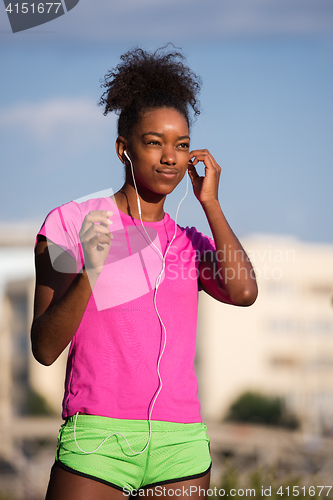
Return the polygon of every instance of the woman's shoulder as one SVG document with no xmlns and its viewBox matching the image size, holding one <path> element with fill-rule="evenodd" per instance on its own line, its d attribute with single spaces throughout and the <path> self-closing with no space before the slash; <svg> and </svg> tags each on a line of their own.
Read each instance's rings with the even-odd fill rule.
<svg viewBox="0 0 333 500">
<path fill-rule="evenodd" d="M 74 200 L 70 201 L 58 206 L 50 211 L 47 215 L 44 222 L 52 217 L 53 214 L 59 214 L 59 217 L 65 221 L 67 219 L 74 219 L 78 218 L 81 219 L 85 217 L 85 215 L 94 210 L 112 210 L 114 203 L 110 197 L 105 197 L 101 198 L 90 198 L 86 200 Z"/>
<path fill-rule="evenodd" d="M 37 236 L 43 236 L 52 241 L 61 241 L 61 235 L 71 235 L 73 239 L 77 237 L 85 217 L 90 211 L 97 210 L 112 210 L 113 204 L 111 198 L 91 198 L 86 200 L 73 200 L 58 206 L 50 211 L 43 222 Z"/>
<path fill-rule="evenodd" d="M 182 236 L 190 240 L 192 245 L 194 249 L 200 251 L 200 253 L 207 251 L 215 251 L 215 244 L 213 239 L 209 236 L 205 235 L 201 232 L 194 226 L 190 227 L 189 226 L 183 227 L 178 225 L 178 227 L 181 232 Z"/>
</svg>

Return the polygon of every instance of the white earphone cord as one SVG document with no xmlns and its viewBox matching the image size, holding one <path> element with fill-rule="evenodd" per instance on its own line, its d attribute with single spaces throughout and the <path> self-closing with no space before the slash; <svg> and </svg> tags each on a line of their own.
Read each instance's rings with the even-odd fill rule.
<svg viewBox="0 0 333 500">
<path fill-rule="evenodd" d="M 134 186 L 137 196 L 138 211 L 139 213 L 141 224 L 149 240 L 162 259 L 162 268 L 160 273 L 156 279 L 154 295 L 154 306 L 159 320 L 164 332 L 164 338 L 163 347 L 159 356 L 157 364 L 157 371 L 159 382 L 159 387 L 152 401 L 148 417 L 149 431 L 149 438 L 144 448 L 140 452 L 135 452 L 131 447 L 125 435 L 119 432 L 115 432 L 107 436 L 95 450 L 91 451 L 85 451 L 78 445 L 76 437 L 76 427 L 78 411 L 75 416 L 74 429 L 74 438 L 76 445 L 81 452 L 87 454 L 95 453 L 110 437 L 117 435 L 121 435 L 125 440 L 130 450 L 134 455 L 138 455 L 144 452 L 148 447 L 150 442 L 152 429 L 151 428 L 151 417 L 154 406 L 163 386 L 163 384 L 160 372 L 160 365 L 161 359 L 165 350 L 167 334 L 166 333 L 166 328 L 159 313 L 156 302 L 157 291 L 161 282 L 162 276 L 165 270 L 165 262 L 167 254 L 176 236 L 177 230 L 177 221 L 179 209 L 181 204 L 188 194 L 188 176 L 187 174 L 186 191 L 177 208 L 175 219 L 175 230 L 172 238 L 163 255 L 159 248 L 154 243 L 151 239 L 142 221 L 140 201 L 136 184 L 132 162 L 125 150 L 124 152 L 130 163 Z"/>
</svg>

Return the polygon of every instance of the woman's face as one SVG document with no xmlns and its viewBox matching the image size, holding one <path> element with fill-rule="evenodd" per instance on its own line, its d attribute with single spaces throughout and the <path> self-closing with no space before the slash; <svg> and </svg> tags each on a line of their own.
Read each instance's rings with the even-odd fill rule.
<svg viewBox="0 0 333 500">
<path fill-rule="evenodd" d="M 152 193 L 163 195 L 171 193 L 183 178 L 187 170 L 189 159 L 190 142 L 188 125 L 184 116 L 175 109 L 163 107 L 146 111 L 139 122 L 134 126 L 132 136 L 127 145 L 127 152 L 132 160 L 135 178 L 140 194 L 145 195 Z"/>
</svg>

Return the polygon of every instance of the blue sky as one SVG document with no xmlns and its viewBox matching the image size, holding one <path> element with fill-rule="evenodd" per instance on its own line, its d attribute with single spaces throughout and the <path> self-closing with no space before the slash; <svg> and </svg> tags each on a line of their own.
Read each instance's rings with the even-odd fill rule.
<svg viewBox="0 0 333 500">
<path fill-rule="evenodd" d="M 109 69 L 118 63 L 119 55 L 135 45 L 152 50 L 170 41 L 182 48 L 192 69 L 202 76 L 201 113 L 191 132 L 192 148 L 209 148 L 222 167 L 220 202 L 232 227 L 239 236 L 262 232 L 292 235 L 305 241 L 333 242 L 333 3 L 329 0 L 171 0 L 167 2 L 158 0 L 124 0 L 119 6 L 108 0 L 96 3 L 81 0 L 77 6 L 59 19 L 25 32 L 12 34 L 3 4 L 0 5 L 0 62 L 1 66 L 0 119 L 1 180 L 0 189 L 0 221 L 42 221 L 49 210 L 72 199 L 108 188 L 120 189 L 123 177 L 122 168 L 114 153 L 116 133 L 115 116 L 104 117 L 97 103 L 101 93 L 100 80 Z M 204 232 L 209 232 L 202 210 L 190 192 L 180 211 L 179 222 L 183 225 L 195 225 Z M 167 208 L 172 217 L 185 189 L 183 182 L 168 203 Z"/>
</svg>

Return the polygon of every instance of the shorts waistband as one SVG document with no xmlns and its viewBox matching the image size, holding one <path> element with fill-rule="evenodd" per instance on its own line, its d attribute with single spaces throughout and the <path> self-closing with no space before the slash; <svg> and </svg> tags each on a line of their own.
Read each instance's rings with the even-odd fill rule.
<svg viewBox="0 0 333 500">
<path fill-rule="evenodd" d="M 110 417 L 82 414 L 77 414 L 76 426 L 78 427 L 82 426 L 85 427 L 88 425 L 94 428 L 117 431 L 118 430 L 122 432 L 126 430 L 137 432 L 149 431 L 149 420 L 123 419 L 117 419 Z M 202 422 L 188 423 L 180 423 L 154 420 L 150 420 L 151 429 L 156 431 L 167 432 L 173 432 L 177 431 L 206 428 L 206 424 Z M 65 418 L 65 424 L 75 424 L 76 415 Z"/>
</svg>

